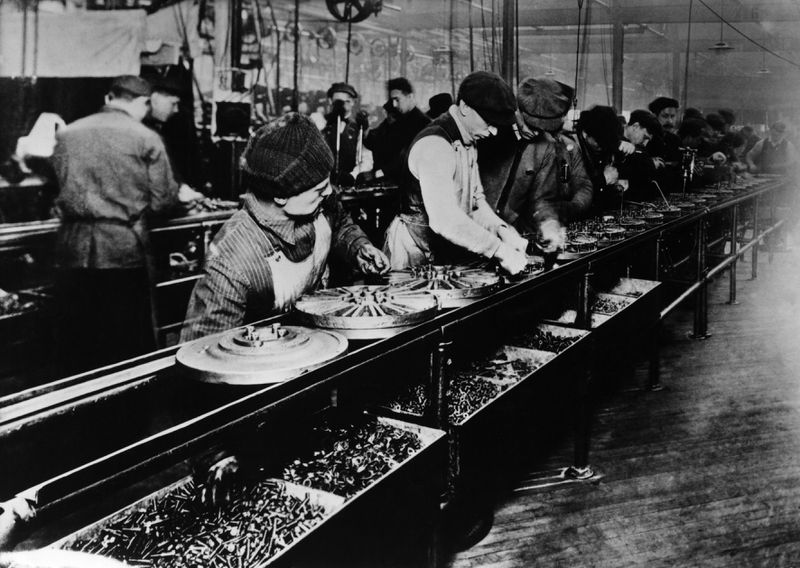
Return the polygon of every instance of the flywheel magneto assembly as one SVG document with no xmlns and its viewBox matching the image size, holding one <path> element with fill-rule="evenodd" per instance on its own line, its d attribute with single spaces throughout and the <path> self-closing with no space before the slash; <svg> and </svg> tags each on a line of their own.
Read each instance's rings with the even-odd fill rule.
<svg viewBox="0 0 800 568">
<path fill-rule="evenodd" d="M 347 339 L 341 335 L 332 331 L 277 324 L 260 326 L 252 325 L 199 339 L 180 348 L 176 355 L 177 363 L 187 369 L 190 377 L 204 382 L 237 385 L 255 385 L 281 382 L 299 375 L 322 364 L 344 352 L 348 345 Z"/>
<path fill-rule="evenodd" d="M 409 269 L 390 272 L 387 278 L 389 284 L 396 289 L 419 292 L 427 291 L 438 297 L 444 308 L 460 307 L 490 294 L 500 286 L 502 277 L 480 265 L 471 266 L 443 265 L 421 265 Z"/>
<path fill-rule="evenodd" d="M 440 303 L 435 296 L 426 292 L 382 286 L 348 286 L 322 290 L 302 296 L 296 303 L 295 307 L 301 318 L 310 325 L 335 330 L 352 339 L 374 339 L 393 335 L 409 327 L 431 318 L 436 314 Z"/>
</svg>

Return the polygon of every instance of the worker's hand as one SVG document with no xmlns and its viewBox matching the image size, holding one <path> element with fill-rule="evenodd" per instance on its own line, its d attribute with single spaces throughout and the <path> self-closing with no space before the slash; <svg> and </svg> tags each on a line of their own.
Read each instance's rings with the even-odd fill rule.
<svg viewBox="0 0 800 568">
<path fill-rule="evenodd" d="M 30 502 L 23 497 L 17 496 L 7 501 L 0 503 L 0 551 L 12 549 L 24 525 L 35 517 L 35 511 Z"/>
<path fill-rule="evenodd" d="M 665 163 L 663 159 L 659 157 L 653 157 L 652 159 L 655 169 L 657 170 L 665 167 Z"/>
<path fill-rule="evenodd" d="M 616 167 L 610 165 L 605 166 L 603 173 L 605 180 L 606 185 L 612 185 L 616 183 L 619 178 L 619 173 Z"/>
<path fill-rule="evenodd" d="M 539 226 L 538 243 L 543 252 L 548 253 L 552 253 L 564 248 L 566 241 L 566 230 L 557 219 L 545 219 Z"/>
<path fill-rule="evenodd" d="M 234 490 L 237 486 L 239 482 L 239 472 L 240 468 L 238 459 L 234 456 L 230 456 L 221 459 L 214 464 L 208 469 L 201 497 L 202 502 L 208 505 L 217 506 L 226 503 L 230 501 Z"/>
<path fill-rule="evenodd" d="M 178 192 L 178 198 L 180 202 L 187 203 L 193 201 L 204 199 L 205 196 L 201 193 L 191 188 L 191 187 L 184 183 L 180 185 Z"/>
<path fill-rule="evenodd" d="M 712 154 L 710 158 L 713 162 L 717 165 L 725 164 L 727 162 L 727 158 L 723 152 L 717 151 Z"/>
<path fill-rule="evenodd" d="M 365 274 L 384 274 L 389 270 L 390 264 L 389 260 L 383 252 L 371 245 L 365 245 L 358 250 L 356 259 L 359 269 Z"/>
<path fill-rule="evenodd" d="M 633 154 L 636 149 L 635 145 L 628 141 L 621 141 L 618 149 L 621 153 L 625 155 L 629 155 Z"/>
<path fill-rule="evenodd" d="M 502 268 L 512 276 L 521 272 L 527 267 L 527 258 L 524 251 L 520 251 L 510 245 L 505 243 L 501 243 L 494 256 Z"/>
<path fill-rule="evenodd" d="M 363 110 L 361 110 L 355 115 L 354 119 L 357 125 L 360 129 L 365 131 L 369 129 L 369 113 Z"/>
<path fill-rule="evenodd" d="M 620 179 L 616 181 L 615 187 L 620 195 L 622 194 L 629 189 L 629 180 L 625 179 Z"/>
<path fill-rule="evenodd" d="M 517 250 L 524 252 L 527 250 L 528 244 L 528 240 L 519 235 L 519 233 L 511 226 L 504 224 L 498 227 L 496 233 L 503 243 L 507 244 Z"/>
<path fill-rule="evenodd" d="M 335 124 L 337 117 L 343 120 L 345 119 L 346 113 L 344 101 L 340 100 L 336 100 L 332 102 L 330 112 L 325 116 L 326 122 Z"/>
</svg>

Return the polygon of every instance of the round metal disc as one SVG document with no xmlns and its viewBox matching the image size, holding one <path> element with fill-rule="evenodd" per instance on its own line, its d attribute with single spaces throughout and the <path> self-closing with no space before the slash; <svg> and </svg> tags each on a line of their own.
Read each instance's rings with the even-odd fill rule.
<svg viewBox="0 0 800 568">
<path fill-rule="evenodd" d="M 501 277 L 497 274 L 486 269 L 482 266 L 434 265 L 422 265 L 412 268 L 390 272 L 386 278 L 390 286 L 396 289 L 414 292 L 430 292 L 440 299 L 443 308 L 451 308 L 465 305 L 490 294 L 500 286 Z"/>
<path fill-rule="evenodd" d="M 280 382 L 300 375 L 343 353 L 348 347 L 348 340 L 339 334 L 326 330 L 317 330 L 296 326 L 282 326 L 278 323 L 265 326 L 247 326 L 224 333 L 201 338 L 184 346 L 177 352 L 176 361 L 189 371 L 189 377 L 206 382 L 239 385 L 256 385 Z"/>
<path fill-rule="evenodd" d="M 397 333 L 403 329 L 429 319 L 435 315 L 439 305 L 436 297 L 428 292 L 394 288 L 389 286 L 363 286 L 340 287 L 322 290 L 301 297 L 295 304 L 295 308 L 306 322 L 319 327 L 334 329 L 351 338 L 358 339 L 370 339 L 388 336 Z"/>
</svg>

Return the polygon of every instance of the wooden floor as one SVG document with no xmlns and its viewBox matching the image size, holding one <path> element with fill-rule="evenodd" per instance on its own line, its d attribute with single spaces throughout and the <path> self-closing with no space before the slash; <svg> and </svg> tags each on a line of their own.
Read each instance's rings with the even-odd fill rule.
<svg viewBox="0 0 800 568">
<path fill-rule="evenodd" d="M 697 567 L 800 566 L 800 238 L 794 252 L 776 253 L 773 264 L 761 253 L 759 279 L 750 282 L 750 262 L 740 263 L 739 304 L 727 305 L 728 276 L 712 284 L 710 295 L 710 340 L 692 341 L 685 336 L 691 329 L 691 312 L 679 311 L 667 321 L 662 352 L 662 382 L 667 388 L 660 392 L 615 392 L 597 404 L 590 462 L 605 475 L 599 484 L 572 484 L 540 492 L 515 491 L 497 504 L 493 529 L 480 543 L 450 559 L 452 568 L 491 567 Z M 569 464 L 570 448 L 566 442 L 548 461 L 550 467 Z M 644 366 L 635 373 L 644 385 Z"/>
</svg>

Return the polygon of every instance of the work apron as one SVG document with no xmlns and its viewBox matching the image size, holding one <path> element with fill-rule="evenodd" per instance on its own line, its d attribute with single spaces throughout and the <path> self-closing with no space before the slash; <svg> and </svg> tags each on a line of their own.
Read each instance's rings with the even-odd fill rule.
<svg viewBox="0 0 800 568">
<path fill-rule="evenodd" d="M 315 238 L 314 248 L 311 254 L 304 260 L 297 262 L 293 262 L 288 259 L 282 250 L 278 250 L 266 259 L 272 275 L 274 306 L 274 311 L 287 311 L 292 307 L 297 299 L 305 293 L 320 286 L 324 287 L 327 283 L 327 258 L 331 247 L 332 231 L 326 216 L 320 214 L 314 222 Z"/>
</svg>

